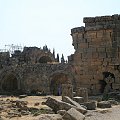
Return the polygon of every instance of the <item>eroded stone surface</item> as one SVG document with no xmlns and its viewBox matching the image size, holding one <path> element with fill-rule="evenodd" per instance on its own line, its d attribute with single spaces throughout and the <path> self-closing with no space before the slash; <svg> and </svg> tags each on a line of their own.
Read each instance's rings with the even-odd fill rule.
<svg viewBox="0 0 120 120">
<path fill-rule="evenodd" d="M 63 117 L 64 120 L 84 120 L 85 116 L 76 110 L 77 109 L 72 108 L 68 110 Z"/>
<path fill-rule="evenodd" d="M 102 108 L 111 108 L 112 107 L 110 102 L 108 101 L 102 101 L 97 103 L 97 107 Z"/>
<path fill-rule="evenodd" d="M 66 110 L 66 111 L 70 109 L 70 108 L 74 108 L 80 112 L 84 114 L 85 113 L 88 111 L 84 108 L 80 106 L 78 106 L 78 107 L 65 102 L 58 100 L 55 99 L 51 97 L 48 97 L 47 101 L 45 103 L 46 105 L 53 109 L 54 112 L 57 113 L 57 111 L 62 110 Z"/>
</svg>

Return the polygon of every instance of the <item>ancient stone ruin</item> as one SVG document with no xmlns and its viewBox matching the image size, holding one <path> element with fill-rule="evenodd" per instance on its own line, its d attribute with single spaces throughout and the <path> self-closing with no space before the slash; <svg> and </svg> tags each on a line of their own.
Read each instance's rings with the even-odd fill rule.
<svg viewBox="0 0 120 120">
<path fill-rule="evenodd" d="M 104 93 L 104 89 L 107 89 L 106 86 L 109 87 L 107 91 L 118 90 L 120 89 L 120 68 L 119 70 L 120 64 L 120 15 L 113 15 L 111 16 L 88 17 L 84 17 L 83 21 L 85 23 L 85 27 L 81 27 L 73 28 L 71 31 L 71 35 L 73 39 L 73 45 L 75 49 L 75 53 L 69 57 L 74 67 L 75 71 L 75 75 L 76 85 L 83 87 L 88 88 L 90 94 Z M 106 78 L 107 78 L 109 77 L 109 79 L 107 79 L 108 82 L 106 82 Z"/>
<path fill-rule="evenodd" d="M 19 92 L 24 93 L 31 93 L 35 94 L 36 92 L 40 92 L 38 93 L 44 95 L 49 94 L 60 95 L 62 94 L 61 91 L 62 84 L 68 83 L 71 84 L 72 79 L 69 68 L 67 62 L 65 65 L 65 61 L 63 61 L 63 54 L 62 57 L 62 61 L 60 62 L 59 63 L 59 58 L 58 54 L 56 59 L 55 56 L 54 50 L 52 54 L 49 49 L 45 46 L 44 45 L 43 49 L 35 47 L 24 47 L 23 51 L 14 51 L 14 53 L 10 56 L 9 52 L 1 52 L 0 55 L 0 92 L 3 93 Z"/>
<path fill-rule="evenodd" d="M 89 95 L 95 95 L 100 93 L 109 92 L 115 90 L 120 90 L 120 15 L 113 15 L 111 16 L 90 17 L 86 17 L 82 20 L 85 24 L 85 27 L 79 27 L 71 29 L 71 34 L 73 41 L 72 45 L 73 45 L 76 52 L 68 57 L 68 63 L 65 63 L 62 55 L 61 63 L 59 62 L 58 57 L 56 59 L 54 53 L 51 53 L 47 47 L 45 46 L 43 49 L 35 47 L 25 47 L 23 51 L 16 51 L 10 56 L 9 52 L 0 52 L 0 92 L 3 93 L 19 92 L 30 93 L 34 93 L 38 92 L 42 94 L 47 94 L 62 95 L 62 85 L 64 84 L 73 85 L 73 91 L 77 92 L 77 88 L 87 88 Z"/>
</svg>

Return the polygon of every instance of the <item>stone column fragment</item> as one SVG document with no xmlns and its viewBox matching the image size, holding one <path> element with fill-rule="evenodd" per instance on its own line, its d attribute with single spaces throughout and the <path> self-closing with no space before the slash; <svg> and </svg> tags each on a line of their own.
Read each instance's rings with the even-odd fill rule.
<svg viewBox="0 0 120 120">
<path fill-rule="evenodd" d="M 63 97 L 63 96 L 67 96 L 71 98 L 72 100 L 73 98 L 73 86 L 70 84 L 62 84 L 62 99 Z"/>
<path fill-rule="evenodd" d="M 77 88 L 76 95 L 84 98 L 84 102 L 87 102 L 88 100 L 88 92 L 87 88 Z"/>
</svg>

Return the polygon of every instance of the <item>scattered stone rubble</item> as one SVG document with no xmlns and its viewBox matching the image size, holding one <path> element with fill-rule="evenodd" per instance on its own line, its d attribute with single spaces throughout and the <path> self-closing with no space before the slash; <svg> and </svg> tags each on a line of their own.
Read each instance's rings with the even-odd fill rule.
<svg viewBox="0 0 120 120">
<path fill-rule="evenodd" d="M 38 116 L 40 114 L 46 114 L 44 113 L 49 114 L 47 113 L 52 114 L 55 113 L 49 109 L 43 109 L 41 108 L 39 109 L 35 107 L 28 107 L 28 102 L 26 101 L 20 100 L 22 99 L 18 100 L 12 100 L 8 99 L 6 100 L 0 100 L 0 114 L 1 116 L 9 119 L 15 117 L 21 117 L 27 115 Z"/>
<path fill-rule="evenodd" d="M 51 97 L 48 97 L 48 98 L 45 103 L 48 106 L 56 113 L 61 115 L 62 120 L 84 120 L 87 114 L 86 113 L 91 110 L 91 111 L 94 110 L 92 111 L 96 110 L 96 112 L 98 108 L 104 109 L 106 108 L 110 108 L 114 105 L 118 105 L 118 102 L 114 100 L 110 99 L 112 100 L 104 101 L 97 101 L 88 99 L 88 95 L 86 91 L 85 93 L 86 93 L 83 98 L 83 99 L 87 98 L 87 102 L 86 100 L 81 103 L 79 103 L 75 101 L 69 97 L 68 96 L 63 96 L 62 97 L 62 101 L 60 100 L 55 99 Z M 65 88 L 64 90 L 65 90 L 65 92 L 63 91 L 66 95 L 69 94 L 67 93 L 72 94 L 72 93 L 67 92 Z M 81 92 L 80 93 L 82 92 L 83 94 L 82 89 L 84 92 L 85 88 L 81 88 Z M 104 110 L 103 110 L 104 113 L 106 111 Z M 102 110 L 101 112 L 102 114 Z"/>
<path fill-rule="evenodd" d="M 49 97 L 46 102 L 45 104 L 53 109 L 53 110 L 56 114 L 58 110 L 66 110 L 66 111 L 70 109 L 70 108 L 74 108 L 78 110 L 78 111 L 82 113 L 86 113 L 87 112 L 85 108 L 84 108 L 79 105 L 76 106 L 69 103 L 58 100 L 54 99 L 51 97 Z M 74 102 L 74 101 L 73 100 L 73 102 Z"/>
<path fill-rule="evenodd" d="M 62 97 L 64 98 L 64 102 L 60 101 L 61 100 L 54 99 L 51 97 L 48 98 L 45 104 L 51 108 L 54 109 L 52 110 L 56 112 L 54 113 L 60 114 L 62 119 L 63 120 L 84 120 L 87 114 L 86 115 L 87 111 L 92 110 L 90 111 L 94 110 L 98 110 L 96 109 L 99 108 L 103 109 L 103 113 L 104 111 L 104 109 L 107 108 L 111 108 L 113 104 L 114 105 L 119 105 L 117 104 L 118 102 L 114 100 L 114 102 L 112 99 L 110 103 L 110 101 L 106 101 L 96 102 L 98 101 L 85 102 L 81 104 L 77 103 L 77 102 L 72 100 L 72 99 L 67 96 Z"/>
<path fill-rule="evenodd" d="M 6 117 L 8 118 L 17 117 L 21 117 L 22 115 L 26 115 L 30 114 L 29 108 L 27 106 L 27 102 L 25 101 L 17 101 L 19 100 L 15 101 L 7 99 L 6 101 L 0 100 L 0 104 L 1 108 L 0 111 L 1 113 L 4 112 L 2 113 L 6 112 L 7 113 Z"/>
<path fill-rule="evenodd" d="M 0 114 L 3 118 L 3 114 L 4 115 L 5 118 L 11 119 L 15 117 L 19 117 L 19 118 L 26 115 L 30 115 L 34 116 L 33 120 L 84 120 L 89 116 L 88 112 L 91 113 L 88 111 L 94 111 L 99 112 L 99 109 L 101 113 L 105 113 L 105 112 L 109 111 L 109 110 L 112 106 L 119 105 L 119 104 L 116 100 L 112 98 L 106 101 L 100 101 L 89 99 L 89 97 L 88 96 L 88 101 L 86 102 L 79 103 L 70 98 L 71 97 L 66 96 L 62 96 L 62 99 L 60 100 L 56 99 L 58 98 L 48 97 L 46 95 L 44 105 L 46 105 L 49 107 L 47 108 L 39 108 L 41 109 L 35 107 L 39 105 L 39 102 L 35 102 L 33 105 L 33 107 L 28 107 L 28 102 L 24 101 L 24 99 L 25 95 L 20 95 L 19 100 L 12 100 L 8 99 L 4 100 L 0 100 Z M 20 97 L 22 96 L 23 98 Z M 83 88 L 82 90 L 84 90 Z M 2 113 L 6 113 L 4 114 Z M 66 93 L 67 95 L 67 92 Z"/>
</svg>

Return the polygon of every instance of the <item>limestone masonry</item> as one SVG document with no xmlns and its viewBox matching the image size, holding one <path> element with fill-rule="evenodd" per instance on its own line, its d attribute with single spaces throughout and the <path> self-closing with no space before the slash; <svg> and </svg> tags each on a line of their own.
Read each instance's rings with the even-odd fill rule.
<svg viewBox="0 0 120 120">
<path fill-rule="evenodd" d="M 47 49 L 42 49 L 35 47 L 25 47 L 23 51 L 15 51 L 10 58 L 9 52 L 0 52 L 0 93 L 8 92 L 21 91 L 26 93 L 29 92 L 40 92 L 43 94 L 48 94 L 61 95 L 62 91 L 62 84 L 73 84 L 73 91 L 75 91 L 79 88 L 87 88 L 89 94 L 97 94 L 114 90 L 120 90 L 120 15 L 115 15 L 110 16 L 90 17 L 86 17 L 82 20 L 85 24 L 85 27 L 79 27 L 71 29 L 71 34 L 73 41 L 72 45 L 73 45 L 76 52 L 68 57 L 68 63 L 65 63 L 63 60 L 61 64 L 52 52 Z"/>
</svg>

